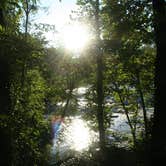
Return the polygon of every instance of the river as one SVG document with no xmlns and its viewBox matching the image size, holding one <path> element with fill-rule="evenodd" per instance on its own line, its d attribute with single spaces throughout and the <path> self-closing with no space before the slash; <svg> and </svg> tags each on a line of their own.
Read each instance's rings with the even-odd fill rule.
<svg viewBox="0 0 166 166">
<path fill-rule="evenodd" d="M 57 159 L 59 160 L 65 158 L 66 158 L 72 154 L 70 153 L 81 153 L 87 150 L 91 144 L 97 142 L 98 140 L 98 133 L 95 132 L 89 128 L 88 124 L 89 122 L 84 120 L 81 116 L 81 114 L 79 113 L 79 115 L 67 117 L 62 121 L 64 122 L 59 123 L 60 125 L 58 129 L 58 132 L 54 135 L 52 148 L 51 151 L 51 157 L 52 155 L 51 163 L 56 163 Z M 122 134 L 126 134 L 130 135 L 130 129 L 128 124 L 127 123 L 126 115 L 124 114 L 122 110 L 120 112 L 117 108 L 113 111 L 112 118 L 112 122 L 109 129 L 108 130 L 121 133 Z M 84 112 L 87 108 L 87 101 L 84 95 L 85 95 L 89 87 L 79 87 L 72 92 L 76 96 L 78 105 L 78 112 L 82 112 Z M 114 137 L 111 134 L 107 136 L 110 140 L 111 141 L 109 142 L 114 141 Z M 149 109 L 148 117 L 152 114 L 153 110 L 154 109 Z M 108 102 L 114 102 L 110 98 Z M 59 105 L 64 105 L 63 103 L 59 103 Z M 140 114 L 140 117 L 142 117 L 142 114 Z"/>
</svg>

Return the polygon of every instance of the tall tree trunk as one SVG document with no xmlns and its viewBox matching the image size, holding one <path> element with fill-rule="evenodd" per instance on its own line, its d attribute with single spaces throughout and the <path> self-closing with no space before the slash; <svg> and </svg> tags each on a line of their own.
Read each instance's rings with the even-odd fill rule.
<svg viewBox="0 0 166 166">
<path fill-rule="evenodd" d="M 139 72 L 137 72 L 137 78 L 138 88 L 138 92 L 140 96 L 142 109 L 143 111 L 144 124 L 145 132 L 145 138 L 147 141 L 148 137 L 148 128 L 147 117 L 147 113 L 145 104 L 144 97 L 142 90 L 140 78 Z"/>
<path fill-rule="evenodd" d="M 156 165 L 159 163 L 165 163 L 166 155 L 166 136 L 165 132 L 166 116 L 165 118 L 166 110 L 165 100 L 166 98 L 166 87 L 165 68 L 166 64 L 165 63 L 165 59 L 166 39 L 166 2 L 163 0 L 153 0 L 154 20 L 154 25 L 156 41 L 157 51 L 156 61 L 155 80 L 155 101 L 154 118 L 152 130 L 152 146 L 151 153 L 151 165 Z"/>
<path fill-rule="evenodd" d="M 71 99 L 71 94 L 72 96 L 73 89 L 70 89 L 66 102 L 65 106 L 62 113 L 62 118 L 64 118 L 66 114 L 69 103 Z"/>
<path fill-rule="evenodd" d="M 119 98 L 122 105 L 123 109 L 125 112 L 125 113 L 127 120 L 128 123 L 130 128 L 133 140 L 134 149 L 136 149 L 137 142 L 136 138 L 136 134 L 135 131 L 136 131 L 132 124 L 131 120 L 130 119 L 128 111 L 121 96 L 121 94 L 120 94 L 118 89 L 117 88 Z"/>
<path fill-rule="evenodd" d="M 10 111 L 11 107 L 10 88 L 10 70 L 8 60 L 3 54 L 1 50 L 0 64 L 0 125 L 0 134 L 1 132 L 0 141 L 0 153 L 1 151 L 0 165 L 9 166 L 11 165 L 11 158 L 12 154 L 11 143 L 11 127 L 9 121 Z M 7 125 L 4 125 L 5 124 Z"/>
<path fill-rule="evenodd" d="M 29 4 L 28 0 L 25 1 L 25 6 L 24 10 L 25 14 L 25 33 L 24 31 L 25 36 L 25 40 L 27 40 L 28 30 L 29 16 L 30 11 Z M 26 68 L 27 56 L 25 52 L 25 57 L 24 57 L 22 66 L 21 81 L 21 89 L 25 88 L 24 87 L 25 79 L 26 72 Z"/>
<path fill-rule="evenodd" d="M 100 34 L 99 25 L 99 0 L 96 0 L 95 13 L 95 18 L 96 34 L 96 38 L 97 42 L 96 47 L 97 65 L 97 117 L 98 121 L 99 137 L 100 148 L 101 150 L 105 148 L 105 137 L 104 120 L 103 102 L 104 95 L 103 94 L 103 64 L 101 46 Z"/>
</svg>

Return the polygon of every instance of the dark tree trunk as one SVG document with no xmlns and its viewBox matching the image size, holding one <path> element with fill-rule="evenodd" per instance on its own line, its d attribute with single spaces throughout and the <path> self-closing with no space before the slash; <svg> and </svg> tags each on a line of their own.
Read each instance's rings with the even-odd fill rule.
<svg viewBox="0 0 166 166">
<path fill-rule="evenodd" d="M 62 117 L 63 119 L 66 115 L 67 110 L 68 108 L 69 102 L 70 102 L 73 90 L 74 89 L 70 89 L 66 102 L 65 106 L 62 113 Z"/>
<path fill-rule="evenodd" d="M 26 3 L 26 7 L 24 8 L 25 16 L 25 33 L 24 31 L 25 36 L 25 40 L 27 40 L 28 30 L 29 16 L 30 11 L 29 6 L 29 4 L 27 0 L 24 2 Z M 25 57 L 23 61 L 22 67 L 21 80 L 21 89 L 25 88 L 24 87 L 25 80 L 26 70 L 27 56 L 25 52 Z"/>
<path fill-rule="evenodd" d="M 99 135 L 100 143 L 100 147 L 103 148 L 105 147 L 105 137 L 104 122 L 104 118 L 103 103 L 103 79 L 102 64 L 102 57 L 99 57 L 102 55 L 98 55 L 97 60 L 97 115 L 98 121 Z"/>
<path fill-rule="evenodd" d="M 140 78 L 139 72 L 138 71 L 136 75 L 137 75 L 138 90 L 138 92 L 140 96 L 142 109 L 143 111 L 144 124 L 145 132 L 145 139 L 148 140 L 148 126 L 147 117 L 147 113 L 145 103 L 144 96 L 142 90 Z"/>
<path fill-rule="evenodd" d="M 5 27 L 5 22 L 4 15 L 3 8 L 0 8 L 0 25 L 3 27 Z"/>
<path fill-rule="evenodd" d="M 97 58 L 97 91 L 97 117 L 98 121 L 99 137 L 100 149 L 103 151 L 105 147 L 105 137 L 104 120 L 103 102 L 104 95 L 103 94 L 103 67 L 101 46 L 100 34 L 99 25 L 99 0 L 96 0 L 95 12 L 96 34 L 96 38 L 97 42 L 96 46 L 96 50 L 95 50 Z"/>
<path fill-rule="evenodd" d="M 124 111 L 125 111 L 125 113 L 127 120 L 128 123 L 130 128 L 133 140 L 134 149 L 136 149 L 137 144 L 136 133 L 136 128 L 133 127 L 135 126 L 133 126 L 131 121 L 129 115 L 128 111 L 125 105 L 120 93 L 119 94 L 119 90 L 117 88 L 119 87 L 115 88 L 117 89 L 119 97 L 120 101 Z"/>
<path fill-rule="evenodd" d="M 151 160 L 151 165 L 158 165 L 159 163 L 163 163 L 164 165 L 166 158 L 166 136 L 165 132 L 166 116 L 165 117 L 166 111 L 166 101 L 165 103 L 166 97 L 166 78 L 165 71 L 166 62 L 165 64 L 166 40 L 166 2 L 163 0 L 153 0 L 154 20 L 155 35 L 156 39 L 157 53 L 156 59 L 155 84 L 155 88 L 156 86 L 155 93 L 155 101 L 154 118 L 152 130 L 152 139 Z"/>
<path fill-rule="evenodd" d="M 25 36 L 27 36 L 28 30 L 29 16 L 31 8 L 30 7 L 28 0 L 25 1 L 25 5 L 26 5 L 24 9 L 25 15 Z"/>
<path fill-rule="evenodd" d="M 0 161 L 0 165 L 9 166 L 11 165 L 11 135 L 9 121 L 8 116 L 9 118 L 10 112 L 11 101 L 10 98 L 10 72 L 9 65 L 6 58 L 3 58 L 3 56 L 1 53 L 0 62 L 0 117 L 0 135 L 1 133 L 0 140 L 0 149 L 1 153 L 0 157 L 1 157 Z M 8 125 L 3 125 L 5 123 Z"/>
</svg>

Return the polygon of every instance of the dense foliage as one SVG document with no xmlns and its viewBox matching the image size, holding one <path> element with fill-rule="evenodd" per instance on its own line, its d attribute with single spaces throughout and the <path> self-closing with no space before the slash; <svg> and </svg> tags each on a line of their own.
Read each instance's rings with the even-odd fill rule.
<svg viewBox="0 0 166 166">
<path fill-rule="evenodd" d="M 44 117 L 46 110 L 45 102 L 44 102 L 47 92 L 47 86 L 41 71 L 39 63 L 44 55 L 44 47 L 42 41 L 38 38 L 34 38 L 33 35 L 29 35 L 27 30 L 24 34 L 20 29 L 20 19 L 23 15 L 24 8 L 25 4 L 21 1 L 2 1 L 1 11 L 0 40 L 0 52 L 1 80 L 0 84 L 1 100 L 0 128 L 1 132 L 2 156 L 1 165 L 46 165 L 48 161 L 48 153 L 47 146 L 50 141 L 50 131 L 49 122 Z M 32 1 L 26 1 L 26 3 L 30 5 Z M 28 27 L 28 24 L 24 26 Z"/>
<path fill-rule="evenodd" d="M 2 153 L 0 165 L 23 165 L 27 166 L 34 165 L 49 165 L 51 146 L 51 120 L 52 116 L 70 117 L 71 116 L 80 115 L 89 122 L 91 129 L 99 133 L 99 139 L 98 144 L 92 145 L 87 154 L 75 155 L 58 162 L 57 165 L 109 165 L 110 163 L 118 165 L 148 165 L 148 154 L 151 147 L 150 140 L 154 137 L 155 129 L 152 134 L 153 116 L 153 112 L 148 111 L 154 109 L 154 97 L 155 87 L 154 83 L 156 50 L 154 29 L 157 27 L 157 21 L 153 12 L 153 7 L 151 2 L 134 0 L 77 0 L 79 10 L 75 11 L 74 20 L 87 24 L 94 36 L 90 40 L 89 45 L 81 52 L 79 57 L 74 57 L 74 52 L 66 51 L 64 47 L 48 47 L 47 42 L 43 37 L 44 31 L 50 30 L 52 26 L 44 25 L 41 29 L 40 24 L 35 26 L 40 32 L 35 31 L 30 34 L 30 16 L 37 12 L 38 6 L 38 1 L 34 0 L 1 0 L 0 5 L 0 131 L 1 135 L 0 140 Z M 126 121 L 131 132 L 127 134 L 109 130 L 115 117 L 113 113 L 120 113 L 126 116 Z M 78 96 L 74 93 L 75 89 L 83 86 L 88 88 L 85 97 L 87 102 L 86 108 L 82 113 L 78 108 Z M 109 135 L 114 136 L 114 141 L 110 141 Z M 122 158 L 120 163 L 118 155 Z M 158 116 L 157 111 L 154 118 Z M 97 147 L 99 151 L 93 150 Z M 131 159 L 127 160 L 131 155 Z"/>
</svg>

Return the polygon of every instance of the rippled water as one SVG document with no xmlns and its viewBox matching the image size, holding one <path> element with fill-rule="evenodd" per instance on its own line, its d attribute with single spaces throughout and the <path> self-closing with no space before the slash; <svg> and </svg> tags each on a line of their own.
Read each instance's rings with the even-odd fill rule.
<svg viewBox="0 0 166 166">
<path fill-rule="evenodd" d="M 98 133 L 96 133 L 89 128 L 87 124 L 87 121 L 85 121 L 80 117 L 82 116 L 73 116 L 75 117 L 71 117 L 65 118 L 65 119 L 60 125 L 59 131 L 57 135 L 54 135 L 53 141 L 52 152 L 53 156 L 57 156 L 58 153 L 58 159 L 67 157 L 66 156 L 64 156 L 72 151 L 76 151 L 78 153 L 88 150 L 89 146 L 94 142 L 97 142 L 98 138 Z M 116 113 L 116 110 L 113 114 L 116 118 L 113 119 L 113 123 L 110 127 L 110 130 L 119 132 L 124 133 L 129 133 L 130 135 L 130 129 L 128 124 L 127 123 L 126 115 L 123 113 Z M 84 96 L 84 95 L 88 89 L 88 87 L 81 87 L 79 88 L 74 90 L 74 94 L 77 96 L 78 104 L 78 110 L 85 110 L 87 105 L 87 101 Z M 110 140 L 114 138 L 110 134 Z M 153 111 L 153 109 L 151 109 L 151 114 Z M 64 103 L 60 103 L 61 106 Z M 142 115 L 139 116 L 142 117 Z"/>
<path fill-rule="evenodd" d="M 60 159 L 65 158 L 69 155 L 71 151 L 79 153 L 81 153 L 88 150 L 90 145 L 94 142 L 97 142 L 98 138 L 98 133 L 96 133 L 89 128 L 86 121 L 85 121 L 79 116 L 75 116 L 77 117 L 70 117 L 66 118 L 64 122 L 61 123 L 60 131 L 58 134 L 58 136 L 55 136 L 53 140 L 52 152 L 52 156 L 54 156 L 54 163 L 55 161 L 58 153 L 58 158 Z"/>
<path fill-rule="evenodd" d="M 92 143 L 90 142 L 96 141 L 96 138 L 97 134 L 88 127 L 86 122 L 78 116 L 74 117 L 70 117 L 67 119 L 65 121 L 62 125 L 61 127 L 61 131 L 59 135 L 59 140 L 65 144 L 68 145 L 69 148 L 77 151 L 81 151 L 88 148 L 88 146 Z"/>
</svg>

